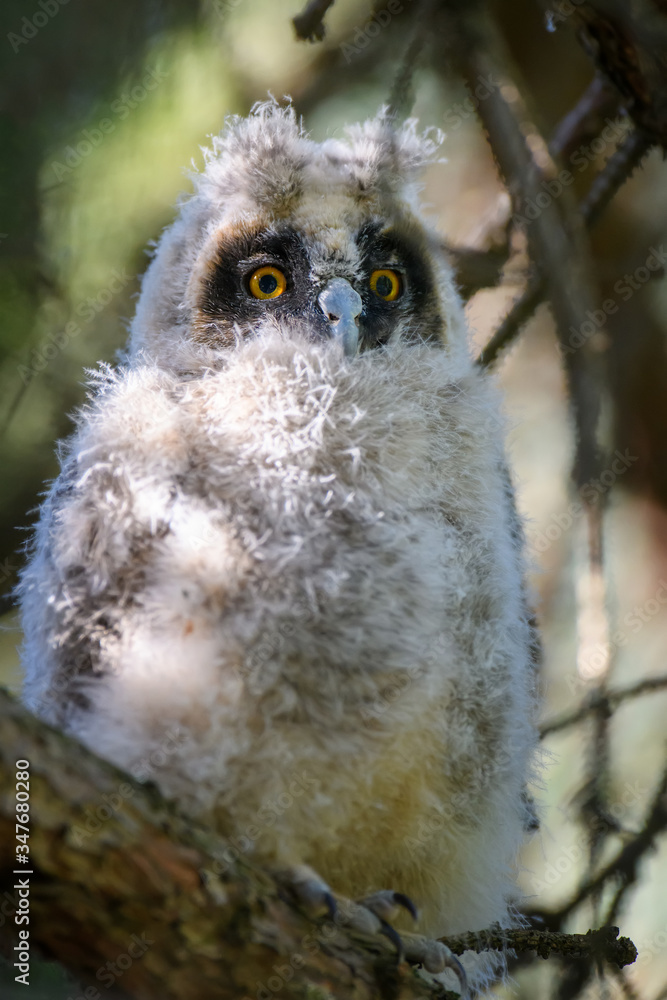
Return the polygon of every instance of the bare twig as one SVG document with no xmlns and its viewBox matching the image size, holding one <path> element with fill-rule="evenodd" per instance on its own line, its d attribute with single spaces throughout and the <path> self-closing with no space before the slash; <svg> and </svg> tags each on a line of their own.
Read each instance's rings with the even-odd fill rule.
<svg viewBox="0 0 667 1000">
<path fill-rule="evenodd" d="M 509 256 L 509 248 L 507 244 L 487 250 L 480 250 L 475 248 L 454 246 L 443 242 L 442 247 L 454 269 L 456 283 L 461 295 L 467 301 L 477 290 L 497 286 L 501 280 L 503 268 Z"/>
<path fill-rule="evenodd" d="M 618 98 L 614 90 L 603 78 L 596 76 L 575 106 L 561 121 L 556 128 L 548 147 L 551 155 L 558 158 L 567 157 L 587 140 L 598 134 L 606 117 L 616 110 Z M 502 322 L 480 354 L 476 362 L 483 367 L 491 366 L 503 350 L 512 342 L 522 326 L 528 321 L 546 293 L 546 285 L 541 275 L 534 275 L 506 318 Z"/>
<path fill-rule="evenodd" d="M 578 5 L 573 12 L 579 40 L 612 85 L 616 88 L 621 99 L 638 127 L 652 136 L 654 142 L 667 146 L 667 90 L 665 86 L 667 65 L 667 11 L 662 3 L 655 0 L 635 0 L 630 4 L 623 0 L 596 0 Z"/>
<path fill-rule="evenodd" d="M 596 75 L 586 89 L 577 103 L 561 120 L 554 130 L 549 146 L 550 154 L 562 161 L 568 160 L 577 149 L 598 135 L 607 117 L 618 115 L 618 95 L 612 86 L 600 75 Z"/>
<path fill-rule="evenodd" d="M 576 892 L 571 900 L 554 912 L 539 911 L 532 914 L 540 917 L 550 929 L 559 929 L 574 910 L 603 887 L 617 879 L 630 886 L 636 879 L 640 862 L 648 852 L 654 848 L 656 839 L 667 830 L 667 768 L 666 766 L 640 832 L 618 852 L 616 856 L 595 875 L 585 880 Z"/>
<path fill-rule="evenodd" d="M 386 117 L 391 120 L 396 120 L 407 117 L 414 102 L 414 94 L 412 82 L 415 69 L 423 47 L 424 35 L 422 26 L 417 22 L 416 28 L 395 78 L 392 86 L 387 108 Z"/>
<path fill-rule="evenodd" d="M 33 379 L 29 379 L 18 386 L 16 391 L 10 403 L 4 418 L 0 424 L 0 438 L 4 437 L 8 430 L 13 420 L 27 390 Z"/>
<path fill-rule="evenodd" d="M 643 833 L 649 829 L 646 839 L 642 842 L 646 851 L 652 846 L 652 840 L 648 839 L 653 831 L 653 839 L 667 827 L 667 767 L 663 776 L 663 780 L 654 799 Z M 638 876 L 638 861 L 640 856 L 636 850 L 623 858 L 622 878 L 612 899 L 607 907 L 607 919 L 618 914 L 622 906 L 625 895 L 635 882 Z"/>
<path fill-rule="evenodd" d="M 579 207 L 580 216 L 589 228 L 594 224 L 617 192 L 630 177 L 652 146 L 645 136 L 636 130 L 622 143 L 599 173 Z M 477 364 L 484 368 L 491 367 L 502 353 L 513 341 L 522 327 L 530 318 L 546 295 L 546 282 L 539 273 L 531 278 L 526 288 L 517 299 L 508 314 L 478 356 Z"/>
<path fill-rule="evenodd" d="M 297 39 L 306 40 L 313 42 L 322 40 L 325 35 L 325 28 L 323 22 L 323 18 L 334 0 L 311 0 L 304 9 L 294 17 L 292 22 L 294 26 Z"/>
<path fill-rule="evenodd" d="M 653 146 L 651 139 L 639 130 L 635 130 L 625 139 L 595 178 L 588 192 L 579 205 L 579 212 L 589 228 L 596 223 L 617 192 L 627 181 Z"/>
<path fill-rule="evenodd" d="M 628 687 L 600 694 L 596 692 L 577 709 L 545 723 L 540 729 L 540 738 L 544 739 L 547 736 L 571 727 L 582 721 L 603 706 L 608 710 L 613 710 L 623 702 L 660 689 L 667 688 L 667 675 L 662 675 L 657 677 L 647 678 Z"/>
<path fill-rule="evenodd" d="M 545 281 L 556 323 L 559 341 L 566 348 L 574 330 L 578 330 L 596 304 L 589 275 L 590 265 L 580 222 L 569 206 L 568 191 L 563 191 L 558 199 L 549 198 L 544 205 L 543 170 L 538 166 L 522 125 L 528 120 L 518 89 L 509 72 L 509 60 L 502 37 L 488 9 L 476 7 L 459 18 L 456 27 L 462 44 L 459 56 L 462 72 L 468 84 L 479 78 L 499 81 L 476 107 L 518 217 L 528 203 L 545 206 L 525 225 L 530 253 Z M 573 474 L 577 486 L 581 486 L 601 471 L 602 442 L 600 437 L 602 401 L 605 394 L 604 359 L 591 342 L 586 342 L 575 352 L 564 352 L 570 399 L 577 432 L 576 453 Z M 546 145 L 535 132 L 534 137 L 546 157 Z M 555 177 L 558 171 L 552 163 L 549 168 Z"/>
<path fill-rule="evenodd" d="M 600 677 L 597 688 L 598 706 L 593 714 L 594 726 L 588 749 L 586 793 L 579 813 L 587 828 L 588 838 L 588 872 L 590 877 L 599 862 L 608 828 L 597 821 L 606 813 L 608 797 L 610 748 L 609 743 L 609 724 L 610 712 L 604 701 L 609 673 L 607 668 Z M 592 925 L 597 926 L 601 923 L 599 915 L 602 887 L 591 893 L 592 913 Z M 602 523 L 591 526 L 597 538 L 602 538 Z M 601 570 L 601 565 L 596 563 L 593 556 L 592 564 Z"/>
<path fill-rule="evenodd" d="M 491 368 L 498 359 L 502 352 L 513 343 L 524 324 L 530 319 L 539 305 L 543 302 L 546 292 L 546 282 L 540 274 L 536 274 L 530 279 L 526 288 L 516 299 L 509 312 L 502 321 L 488 342 L 477 357 L 476 364 L 483 368 Z"/>
<path fill-rule="evenodd" d="M 396 121 L 407 116 L 414 103 L 413 81 L 415 70 L 423 49 L 427 31 L 432 31 L 431 25 L 433 0 L 422 0 L 413 16 L 413 30 L 412 35 L 402 60 L 395 75 L 388 101 L 386 116 L 390 120 Z"/>
<path fill-rule="evenodd" d="M 306 116 L 321 102 L 368 80 L 387 60 L 386 39 L 384 35 L 380 38 L 375 37 L 348 62 L 343 58 L 340 44 L 318 49 L 315 58 L 306 71 L 299 70 L 296 76 L 290 80 L 286 89 L 291 94 L 295 108 L 299 114 Z M 248 99 L 252 90 L 252 81 L 249 81 Z M 386 31 L 391 32 L 393 28 L 393 21 Z"/>
<path fill-rule="evenodd" d="M 584 934 L 569 934 L 531 929 L 507 930 L 501 929 L 487 930 L 455 936 L 449 936 L 439 939 L 457 955 L 467 951 L 481 952 L 488 950 L 504 951 L 510 949 L 520 952 L 536 952 L 540 958 L 547 959 L 553 953 L 566 956 L 586 956 L 599 957 L 620 967 L 633 963 L 638 954 L 632 941 L 625 937 L 618 937 L 619 928 L 611 926 L 606 926 L 596 930 L 591 930 Z"/>
</svg>

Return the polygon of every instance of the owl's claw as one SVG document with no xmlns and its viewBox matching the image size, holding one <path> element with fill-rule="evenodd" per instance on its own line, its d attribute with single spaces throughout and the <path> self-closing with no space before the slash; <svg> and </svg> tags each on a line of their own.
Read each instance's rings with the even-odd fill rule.
<svg viewBox="0 0 667 1000">
<path fill-rule="evenodd" d="M 403 893 L 389 890 L 382 890 L 358 901 L 360 906 L 364 906 L 376 914 L 379 918 L 389 922 L 397 917 L 401 908 L 407 909 L 415 921 L 418 920 L 418 911 L 411 899 Z"/>
<path fill-rule="evenodd" d="M 393 928 L 391 921 L 399 914 L 401 909 L 406 909 L 416 921 L 418 914 L 415 905 L 407 895 L 389 890 L 383 890 L 357 901 L 335 896 L 326 882 L 308 865 L 299 865 L 273 872 L 276 879 L 288 889 L 297 902 L 312 918 L 327 916 L 338 923 L 368 935 L 381 934 L 388 938 L 395 947 L 398 963 L 404 958 L 405 952 L 400 934 Z"/>
<path fill-rule="evenodd" d="M 401 936 L 392 925 L 392 921 L 399 915 L 401 908 L 405 909 L 410 913 L 414 920 L 418 920 L 418 911 L 411 899 L 405 894 L 389 890 L 382 890 L 358 901 L 358 906 L 371 913 L 379 920 L 380 926 L 378 932 L 387 937 L 396 948 L 398 963 L 406 956 Z"/>
<path fill-rule="evenodd" d="M 399 934 L 391 923 L 404 908 L 414 919 L 418 920 L 418 911 L 411 899 L 405 893 L 383 890 L 357 901 L 335 896 L 329 886 L 313 869 L 305 864 L 274 872 L 278 882 L 284 884 L 311 918 L 326 916 L 343 927 L 347 926 L 369 936 L 381 933 L 395 946 L 398 963 L 404 959 L 413 964 L 419 964 L 429 973 L 439 973 L 451 968 L 459 980 L 462 1000 L 466 1000 L 470 996 L 466 973 L 461 963 L 448 947 L 440 942 L 412 933 Z"/>
<path fill-rule="evenodd" d="M 311 918 L 327 915 L 332 921 L 336 915 L 338 909 L 336 900 L 328 884 L 321 879 L 313 869 L 306 865 L 299 865 L 275 872 L 276 877 L 279 882 L 287 886 L 298 902 Z"/>
<path fill-rule="evenodd" d="M 391 924 L 381 919 L 379 933 L 385 936 L 394 946 L 396 950 L 397 964 L 401 963 L 405 957 L 405 952 L 400 934 L 395 930 Z"/>
<path fill-rule="evenodd" d="M 407 961 L 416 964 L 420 964 L 428 973 L 442 973 L 448 968 L 452 970 L 459 980 L 460 986 L 461 1000 L 468 1000 L 470 995 L 467 977 L 464 967 L 454 953 L 445 945 L 441 942 L 414 934 L 404 934 L 403 939 L 403 945 Z"/>
<path fill-rule="evenodd" d="M 401 935 L 393 927 L 390 920 L 396 916 L 401 906 L 406 906 L 412 913 L 415 909 L 414 905 L 402 894 L 386 890 L 357 901 L 338 898 L 338 914 L 337 919 L 341 924 L 361 933 L 371 936 L 378 934 L 385 936 L 393 945 L 396 951 L 397 963 L 401 962 L 405 956 Z M 408 902 L 408 906 L 403 902 L 404 898 Z"/>
</svg>

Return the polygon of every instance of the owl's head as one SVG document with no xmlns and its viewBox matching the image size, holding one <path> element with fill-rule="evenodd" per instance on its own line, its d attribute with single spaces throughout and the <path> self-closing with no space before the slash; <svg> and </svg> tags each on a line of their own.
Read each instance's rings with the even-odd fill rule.
<svg viewBox="0 0 667 1000">
<path fill-rule="evenodd" d="M 268 329 L 301 339 L 338 345 L 348 357 L 400 342 L 429 342 L 438 347 L 461 343 L 463 326 L 460 304 L 438 242 L 419 216 L 416 198 L 418 174 L 437 148 L 437 142 L 417 134 L 415 121 L 395 131 L 381 117 L 347 129 L 345 140 L 312 141 L 303 131 L 292 108 L 269 102 L 257 105 L 248 118 L 231 118 L 205 155 L 205 170 L 195 176 L 195 193 L 182 204 L 179 217 L 164 234 L 144 281 L 131 338 L 131 351 L 143 351 L 162 364 L 179 368 L 177 344 L 194 347 L 209 360 Z"/>
</svg>

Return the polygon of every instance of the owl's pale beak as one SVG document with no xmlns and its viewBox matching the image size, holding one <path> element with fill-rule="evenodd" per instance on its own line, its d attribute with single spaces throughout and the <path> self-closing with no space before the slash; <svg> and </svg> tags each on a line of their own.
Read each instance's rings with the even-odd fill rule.
<svg viewBox="0 0 667 1000">
<path fill-rule="evenodd" d="M 342 343 L 345 355 L 349 357 L 356 355 L 359 343 L 359 325 L 358 320 L 363 308 L 362 300 L 360 296 L 344 278 L 334 278 L 318 296 L 318 304 L 328 320 L 333 337 Z"/>
</svg>

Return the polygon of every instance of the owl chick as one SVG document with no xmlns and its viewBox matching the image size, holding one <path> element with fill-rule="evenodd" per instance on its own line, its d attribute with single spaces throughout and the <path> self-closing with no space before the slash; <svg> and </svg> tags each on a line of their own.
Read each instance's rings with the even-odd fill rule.
<svg viewBox="0 0 667 1000">
<path fill-rule="evenodd" d="M 47 496 L 20 587 L 24 628 L 25 701 L 40 717 L 65 729 L 99 754 L 130 771 L 160 749 L 176 726 L 185 739 L 151 777 L 190 814 L 217 828 L 258 862 L 288 868 L 306 864 L 337 893 L 356 898 L 385 888 L 408 896 L 419 906 L 419 931 L 435 936 L 513 923 L 514 861 L 527 825 L 525 787 L 535 743 L 533 636 L 522 583 L 522 541 L 506 474 L 497 392 L 470 360 L 462 308 L 446 261 L 417 208 L 417 177 L 438 143 L 418 135 L 413 121 L 395 132 L 380 118 L 349 129 L 346 140 L 311 141 L 290 109 L 265 102 L 246 119 L 232 118 L 205 156 L 205 167 L 146 271 L 124 366 L 101 371 L 62 455 L 62 470 Z M 494 963 L 473 966 L 478 986 Z"/>
</svg>

